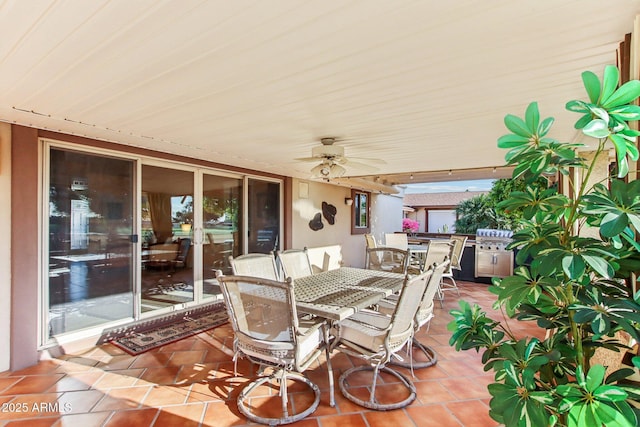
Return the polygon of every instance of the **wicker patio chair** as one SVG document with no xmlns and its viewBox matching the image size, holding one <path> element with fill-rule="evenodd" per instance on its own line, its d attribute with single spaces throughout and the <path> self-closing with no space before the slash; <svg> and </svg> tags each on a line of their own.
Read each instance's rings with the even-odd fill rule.
<svg viewBox="0 0 640 427">
<path fill-rule="evenodd" d="M 250 254 L 242 255 L 237 257 L 229 256 L 229 260 L 234 275 L 239 275 L 263 278 L 273 280 L 279 280 L 280 277 L 275 257 L 272 252 L 268 254 L 256 253 L 252 253 Z"/>
<path fill-rule="evenodd" d="M 424 265 L 429 266 L 435 264 L 439 264 L 446 260 L 451 260 L 454 247 L 452 240 L 433 240 L 429 242 L 428 250 L 425 258 Z M 442 291 L 442 278 L 437 291 L 437 298 L 440 302 L 441 308 L 443 305 L 444 295 Z"/>
<path fill-rule="evenodd" d="M 333 245 L 307 248 L 307 252 L 312 269 L 314 274 L 319 272 L 337 269 L 344 266 L 342 250 L 342 245 L 338 244 Z"/>
<path fill-rule="evenodd" d="M 237 399 L 238 408 L 241 413 L 254 422 L 270 425 L 288 424 L 302 419 L 314 412 L 320 401 L 320 391 L 318 386 L 302 374 L 325 351 L 330 389 L 330 404 L 334 407 L 333 384 L 333 377 L 328 344 L 328 328 L 325 320 L 317 318 L 304 322 L 298 319 L 294 298 L 293 283 L 290 278 L 283 282 L 260 278 L 244 276 L 225 276 L 219 270 L 216 277 L 221 284 L 225 302 L 234 332 L 234 372 L 237 376 L 237 357 L 244 357 L 260 366 L 261 375 L 244 386 Z M 278 388 L 281 401 L 281 413 L 274 418 L 272 409 L 265 413 L 249 404 L 253 391 L 264 384 Z M 288 386 L 290 381 L 306 384 L 314 394 L 314 401 L 305 409 L 299 409 L 289 401 Z"/>
<path fill-rule="evenodd" d="M 416 332 L 425 325 L 428 327 L 431 320 L 434 316 L 434 299 L 437 293 L 443 273 L 448 269 L 449 261 L 446 259 L 439 264 L 433 264 L 426 272 L 428 282 L 424 293 L 414 319 L 414 327 Z M 425 368 L 437 364 L 437 353 L 430 347 L 417 340 L 414 335 L 412 343 L 414 349 L 410 352 L 408 361 L 401 359 L 393 359 L 392 364 L 413 369 Z M 396 308 L 399 300 L 399 296 L 394 294 L 384 299 L 378 303 L 377 307 L 380 312 L 391 315 Z M 427 358 L 424 360 L 418 360 L 415 356 L 415 350 L 419 350 Z"/>
<path fill-rule="evenodd" d="M 385 247 L 392 247 L 400 249 L 406 251 L 409 249 L 409 244 L 408 235 L 405 233 L 385 233 Z M 410 253 L 409 265 L 413 267 L 417 270 L 419 270 L 423 264 L 421 258 L 414 255 Z"/>
<path fill-rule="evenodd" d="M 309 258 L 308 253 L 306 248 L 302 249 L 291 249 L 277 252 L 277 259 L 279 262 L 285 277 L 289 277 L 293 279 L 300 277 L 308 276 L 313 274 L 313 270 Z"/>
<path fill-rule="evenodd" d="M 385 247 L 394 247 L 403 250 L 408 250 L 408 237 L 406 233 L 385 233 Z"/>
<path fill-rule="evenodd" d="M 373 248 L 377 247 L 377 243 L 373 235 L 371 234 L 366 234 L 364 235 L 366 244 L 366 248 Z"/>
<path fill-rule="evenodd" d="M 359 365 L 349 369 L 342 374 L 339 379 L 340 390 L 347 399 L 366 408 L 377 410 L 389 410 L 401 408 L 410 404 L 416 397 L 416 389 L 412 381 L 400 373 L 387 366 L 393 356 L 410 342 L 414 333 L 413 321 L 426 287 L 428 278 L 432 274 L 428 272 L 414 277 L 407 276 L 401 289 L 398 301 L 392 315 L 369 310 L 363 310 L 340 322 L 338 326 L 338 339 L 334 348 L 348 355 L 364 359 L 368 364 Z M 407 396 L 400 396 L 400 400 L 389 402 L 381 402 L 376 395 L 376 388 L 380 373 L 385 373 L 398 379 L 408 392 Z M 362 371 L 371 371 L 373 375 L 368 399 L 364 400 L 356 395 L 349 385 L 349 380 L 353 374 Z M 355 375 L 361 380 L 361 376 Z"/>
<path fill-rule="evenodd" d="M 450 238 L 453 245 L 450 264 L 448 268 L 444 273 L 442 277 L 441 286 L 441 291 L 451 290 L 455 290 L 459 297 L 460 294 L 459 289 L 453 275 L 453 270 L 461 271 L 461 262 L 467 240 L 467 236 L 457 235 L 452 235 Z M 445 281 L 447 278 L 450 282 Z"/>
<path fill-rule="evenodd" d="M 408 251 L 396 248 L 384 247 L 377 247 L 373 248 L 367 248 L 366 250 L 365 269 L 384 271 L 402 273 L 406 275 L 409 263 L 409 255 Z"/>
</svg>

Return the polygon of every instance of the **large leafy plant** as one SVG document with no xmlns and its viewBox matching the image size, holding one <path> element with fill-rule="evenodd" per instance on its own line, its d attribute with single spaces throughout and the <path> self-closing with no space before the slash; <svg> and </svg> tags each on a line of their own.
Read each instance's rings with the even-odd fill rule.
<svg viewBox="0 0 640 427">
<path fill-rule="evenodd" d="M 511 248 L 518 248 L 514 276 L 494 280 L 490 290 L 497 295 L 496 306 L 518 320 L 533 321 L 542 329 L 536 338 L 516 337 L 506 324 L 492 319 L 476 305 L 462 301 L 449 326 L 453 333 L 450 343 L 459 350 L 480 349 L 485 369 L 495 371 L 495 383 L 490 385 L 490 416 L 507 426 L 636 426 L 640 417 L 630 401 L 639 401 L 638 388 L 625 381 L 634 371 L 625 367 L 605 376 L 606 368 L 593 359 L 596 349 L 602 347 L 616 352 L 626 345 L 613 337 L 620 330 L 640 342 L 640 292 L 633 295 L 632 272 L 640 270 L 640 244 L 636 241 L 640 230 L 640 181 L 625 181 L 631 163 L 638 160 L 636 138 L 640 133 L 629 126 L 628 122 L 640 120 L 640 107 L 632 104 L 640 95 L 640 82 L 634 80 L 619 86 L 618 68 L 607 66 L 602 81 L 593 73 L 585 72 L 582 77 L 589 101 L 569 101 L 566 108 L 581 115 L 575 126 L 587 136 L 595 138 L 596 148 L 588 160 L 578 154 L 580 144 L 559 142 L 548 136 L 554 120 L 550 118 L 541 119 L 536 102 L 529 105 L 523 118 L 507 115 L 504 122 L 510 133 L 499 138 L 498 146 L 507 150 L 506 162 L 515 167 L 513 177 L 530 183 L 499 204 L 499 209 L 523 211 L 520 227 L 514 234 Z M 617 169 L 614 175 L 595 183 L 593 173 L 611 147 L 616 151 Z M 545 188 L 535 184 L 540 177 L 565 176 L 572 190 L 572 197 L 559 193 L 556 187 Z M 640 362 L 636 356 L 632 362 L 639 367 Z"/>
<path fill-rule="evenodd" d="M 543 176 L 533 183 L 527 182 L 522 178 L 514 179 L 501 179 L 495 180 L 490 191 L 486 194 L 482 194 L 465 200 L 459 203 L 456 207 L 456 217 L 455 226 L 456 232 L 460 233 L 475 234 L 477 229 L 486 228 L 494 228 L 514 230 L 519 228 L 519 223 L 522 216 L 522 209 L 510 209 L 508 212 L 503 209 L 499 209 L 496 205 L 501 201 L 509 198 L 512 192 L 517 191 L 522 191 L 527 185 L 532 186 L 547 186 L 548 182 Z"/>
</svg>

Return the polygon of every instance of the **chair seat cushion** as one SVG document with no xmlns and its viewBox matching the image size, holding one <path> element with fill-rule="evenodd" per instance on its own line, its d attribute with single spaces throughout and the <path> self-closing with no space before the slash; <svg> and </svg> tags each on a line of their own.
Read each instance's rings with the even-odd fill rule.
<svg viewBox="0 0 640 427">
<path fill-rule="evenodd" d="M 387 334 L 385 329 L 390 325 L 391 317 L 382 313 L 378 313 L 366 311 L 362 311 L 340 322 L 340 327 L 339 332 L 341 340 L 353 343 L 374 353 L 381 351 L 384 347 L 384 341 Z"/>
<path fill-rule="evenodd" d="M 298 342 L 297 348 L 291 340 L 287 331 L 280 332 L 280 335 L 267 337 L 262 339 L 256 336 L 252 337 L 247 336 L 241 333 L 237 335 L 238 342 L 237 343 L 241 351 L 247 355 L 273 363 L 279 364 L 279 362 L 287 363 L 292 363 L 296 358 L 297 351 L 297 360 L 302 361 L 306 359 L 316 351 L 323 339 L 321 329 L 322 321 L 314 320 L 316 321 L 301 321 L 298 330 L 297 342 Z"/>
</svg>

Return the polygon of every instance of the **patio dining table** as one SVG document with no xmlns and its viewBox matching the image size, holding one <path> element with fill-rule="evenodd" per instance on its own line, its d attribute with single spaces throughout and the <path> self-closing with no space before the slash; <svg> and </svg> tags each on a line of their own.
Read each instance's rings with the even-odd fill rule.
<svg viewBox="0 0 640 427">
<path fill-rule="evenodd" d="M 412 258 L 420 262 L 419 268 L 422 272 L 425 266 L 425 262 L 429 247 L 428 242 L 424 244 L 408 244 L 408 250 Z"/>
<path fill-rule="evenodd" d="M 343 320 L 358 311 L 374 304 L 401 288 L 405 277 L 403 274 L 349 267 L 343 267 L 295 279 L 294 284 L 297 311 L 322 317 L 332 321 L 338 321 Z"/>
</svg>

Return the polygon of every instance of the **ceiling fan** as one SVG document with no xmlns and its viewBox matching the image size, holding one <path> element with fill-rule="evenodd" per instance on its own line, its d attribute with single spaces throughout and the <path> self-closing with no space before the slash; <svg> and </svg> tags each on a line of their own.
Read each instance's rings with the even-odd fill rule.
<svg viewBox="0 0 640 427">
<path fill-rule="evenodd" d="M 368 164 L 353 161 L 354 157 L 346 158 L 344 147 L 339 145 L 334 145 L 336 138 L 330 137 L 325 137 L 320 140 L 321 144 L 312 148 L 312 153 L 311 157 L 300 158 L 294 159 L 299 161 L 312 162 L 320 161 L 321 163 L 311 169 L 312 177 L 317 178 L 338 178 L 344 175 L 347 171 L 346 167 L 350 167 L 356 169 L 367 172 L 376 172 L 376 168 Z M 358 160 L 364 161 L 371 163 L 384 164 L 384 161 L 377 159 L 370 159 L 358 158 Z"/>
</svg>

